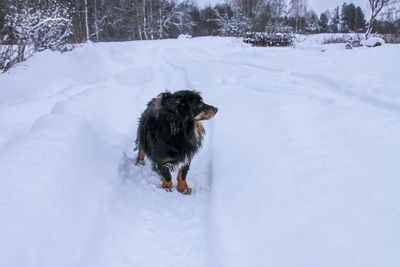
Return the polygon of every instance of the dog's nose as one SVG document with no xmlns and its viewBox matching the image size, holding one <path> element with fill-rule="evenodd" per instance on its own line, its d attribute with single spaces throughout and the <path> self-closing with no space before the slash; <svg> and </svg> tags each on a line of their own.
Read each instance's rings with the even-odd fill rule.
<svg viewBox="0 0 400 267">
<path fill-rule="evenodd" d="M 214 107 L 212 107 L 213 112 L 216 113 L 218 112 L 218 108 Z"/>
</svg>

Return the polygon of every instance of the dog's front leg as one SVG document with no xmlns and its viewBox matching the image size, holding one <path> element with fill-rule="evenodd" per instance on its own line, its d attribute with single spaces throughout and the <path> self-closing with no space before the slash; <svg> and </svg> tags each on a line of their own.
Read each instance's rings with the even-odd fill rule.
<svg viewBox="0 0 400 267">
<path fill-rule="evenodd" d="M 172 191 L 172 184 L 171 175 L 168 168 L 166 167 L 165 163 L 155 163 L 154 165 L 154 169 L 156 173 L 160 176 L 162 183 L 161 187 L 170 192 Z"/>
<path fill-rule="evenodd" d="M 144 152 L 140 147 L 138 153 L 138 154 L 135 165 L 145 165 L 144 160 Z"/>
<path fill-rule="evenodd" d="M 190 161 L 184 165 L 179 169 L 177 178 L 178 184 L 177 189 L 180 193 L 190 195 L 192 191 L 192 190 L 187 184 L 186 180 L 186 176 L 189 170 L 190 166 Z"/>
</svg>

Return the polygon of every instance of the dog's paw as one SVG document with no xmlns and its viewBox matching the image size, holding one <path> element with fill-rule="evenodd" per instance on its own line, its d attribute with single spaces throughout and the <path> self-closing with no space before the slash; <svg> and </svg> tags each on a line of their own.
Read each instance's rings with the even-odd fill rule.
<svg viewBox="0 0 400 267">
<path fill-rule="evenodd" d="M 177 188 L 178 192 L 179 192 L 186 195 L 190 195 L 192 193 L 192 189 L 190 187 L 186 186 L 182 186 L 180 187 L 178 186 Z"/>
<path fill-rule="evenodd" d="M 144 151 L 141 149 L 140 148 L 138 154 L 135 165 L 137 166 L 141 165 L 145 165 L 145 163 L 144 158 L 145 160 Z"/>
<path fill-rule="evenodd" d="M 162 179 L 162 183 L 161 187 L 164 189 L 168 192 L 172 192 L 172 181 L 167 181 L 164 179 Z"/>
<path fill-rule="evenodd" d="M 137 161 L 133 164 L 136 166 L 141 166 L 139 165 L 144 166 L 145 164 L 144 159 L 143 161 Z"/>
</svg>

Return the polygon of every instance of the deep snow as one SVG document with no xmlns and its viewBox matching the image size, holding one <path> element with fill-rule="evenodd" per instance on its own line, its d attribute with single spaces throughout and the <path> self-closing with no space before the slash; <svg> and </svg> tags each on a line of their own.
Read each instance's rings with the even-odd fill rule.
<svg viewBox="0 0 400 267">
<path fill-rule="evenodd" d="M 400 75 L 399 46 L 391 45 L 375 48 L 344 49 L 343 45 L 322 45 L 308 40 L 292 48 L 252 48 L 234 39 L 208 37 L 176 40 L 88 44 L 63 55 L 45 51 L 0 77 L 0 266 L 83 266 L 210 266 L 214 267 L 255 266 L 327 266 L 400 267 L 400 102 L 399 79 Z M 187 179 L 194 190 L 192 196 L 166 192 L 159 188 L 160 181 L 148 166 L 136 167 L 131 162 L 138 118 L 148 100 L 164 90 L 196 89 L 202 91 L 205 101 L 219 108 L 218 116 L 205 123 L 207 134 L 203 149 L 195 157 Z"/>
</svg>

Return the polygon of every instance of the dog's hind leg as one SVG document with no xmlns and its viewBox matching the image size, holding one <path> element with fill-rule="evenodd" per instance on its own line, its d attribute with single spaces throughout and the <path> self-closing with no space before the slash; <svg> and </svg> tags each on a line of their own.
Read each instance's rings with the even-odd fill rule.
<svg viewBox="0 0 400 267">
<path fill-rule="evenodd" d="M 178 182 L 177 189 L 180 193 L 190 195 L 192 191 L 192 190 L 187 184 L 186 180 L 186 176 L 189 170 L 190 166 L 190 161 L 184 165 L 179 169 L 177 179 Z"/>
<path fill-rule="evenodd" d="M 170 171 L 164 163 L 154 163 L 153 166 L 154 171 L 160 176 L 162 183 L 161 187 L 170 192 L 172 191 L 172 183 Z"/>
<path fill-rule="evenodd" d="M 144 154 L 143 150 L 139 148 L 138 154 L 135 165 L 145 165 L 144 160 Z"/>
</svg>

